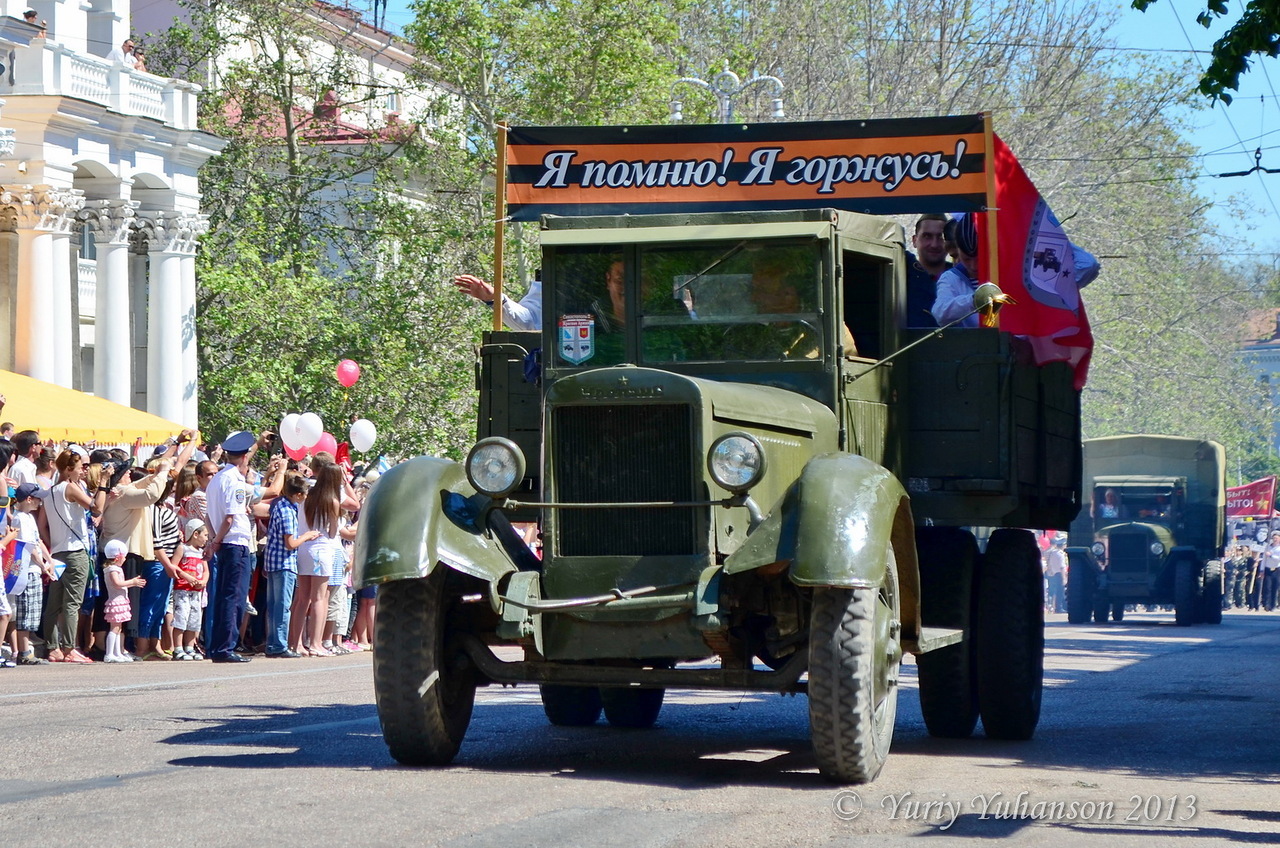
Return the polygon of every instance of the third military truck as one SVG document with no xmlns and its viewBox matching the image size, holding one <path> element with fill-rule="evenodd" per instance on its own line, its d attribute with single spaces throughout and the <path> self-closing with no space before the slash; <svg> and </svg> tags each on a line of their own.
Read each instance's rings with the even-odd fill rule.
<svg viewBox="0 0 1280 848">
<path fill-rule="evenodd" d="M 1173 606 L 1177 624 L 1221 623 L 1223 583 L 1221 555 L 1226 501 L 1224 446 L 1212 441 L 1161 435 L 1132 435 L 1091 439 L 1084 441 L 1084 506 L 1069 533 L 1068 617 L 1071 624 L 1122 619 L 1127 605 L 1137 604 Z"/>
<path fill-rule="evenodd" d="M 380 588 L 374 687 L 384 738 L 397 761 L 422 765 L 449 763 L 460 749 L 478 686 L 537 683 L 549 723 L 643 727 L 656 723 L 668 687 L 807 694 L 814 752 L 821 774 L 838 783 L 871 781 L 881 769 L 892 739 L 903 653 L 917 654 L 921 706 L 931 734 L 968 737 L 980 717 L 988 738 L 1029 739 L 1039 719 L 1044 647 L 1041 560 L 1030 528 L 1066 527 L 1079 509 L 1079 394 L 1064 362 L 1036 367 L 1017 339 L 996 329 L 953 329 L 896 355 L 927 332 L 904 329 L 907 270 L 902 228 L 887 219 L 830 209 L 542 218 L 543 331 L 486 334 L 478 366 L 482 436 L 465 462 L 423 456 L 398 465 L 379 479 L 363 510 L 356 547 L 357 577 Z M 540 553 L 518 532 L 522 522 L 537 523 Z M 969 526 L 994 527 L 982 553 Z"/>
</svg>

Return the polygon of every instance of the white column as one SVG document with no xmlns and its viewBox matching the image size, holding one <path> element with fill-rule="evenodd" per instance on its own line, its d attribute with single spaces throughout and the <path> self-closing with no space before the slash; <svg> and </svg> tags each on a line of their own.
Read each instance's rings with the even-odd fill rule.
<svg viewBox="0 0 1280 848">
<path fill-rule="evenodd" d="M 18 246 L 14 336 L 15 369 L 37 379 L 69 386 L 71 382 L 70 351 L 61 349 L 70 345 L 70 270 L 66 257 L 67 245 L 65 239 L 81 200 L 79 191 L 63 191 L 44 185 L 0 192 L 0 205 L 12 207 L 17 217 Z"/>
<path fill-rule="evenodd" d="M 92 223 L 98 256 L 95 328 L 94 383 L 96 395 L 126 406 L 131 406 L 131 344 L 129 298 L 129 268 L 130 264 L 129 229 L 137 203 L 125 201 L 93 201 L 85 217 Z"/>
<path fill-rule="evenodd" d="M 53 271 L 53 236 L 51 232 L 28 225 L 20 227 L 18 234 L 19 239 L 15 339 L 15 364 L 18 372 L 39 380 L 54 382 L 54 332 L 52 288 L 50 284 Z"/>
<path fill-rule="evenodd" d="M 79 354 L 73 348 L 72 321 L 78 321 L 78 316 L 72 314 L 71 285 L 78 285 L 78 279 L 73 279 L 70 249 L 70 232 L 57 232 L 52 235 L 52 288 L 54 331 L 54 381 L 57 385 L 69 388 L 73 387 L 73 357 Z"/>
<path fill-rule="evenodd" d="M 147 408 L 149 412 L 175 422 L 182 420 L 183 409 L 182 312 L 181 247 L 184 240 L 175 217 L 167 213 L 146 213 L 150 263 L 148 318 L 147 377 Z"/>
<path fill-rule="evenodd" d="M 196 333 L 196 278 L 194 253 L 186 253 L 181 258 L 182 359 L 183 413 L 180 421 L 185 427 L 197 428 L 199 423 L 197 338 Z"/>
</svg>

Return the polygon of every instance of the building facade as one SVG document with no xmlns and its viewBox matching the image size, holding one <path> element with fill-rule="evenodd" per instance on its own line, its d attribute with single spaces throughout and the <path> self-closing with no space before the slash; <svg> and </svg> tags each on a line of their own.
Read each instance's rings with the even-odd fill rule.
<svg viewBox="0 0 1280 848">
<path fill-rule="evenodd" d="M 195 252 L 206 223 L 200 212 L 199 167 L 223 147 L 219 139 L 196 129 L 198 84 L 159 77 L 106 57 L 130 36 L 130 0 L 35 0 L 36 24 L 22 20 L 27 4 L 0 0 L 0 45 L 8 58 L 0 78 L 1 126 L 12 127 L 12 150 L 6 150 L 0 132 L 0 339 L 0 366 L 50 383 L 82 390 L 192 427 L 198 423 L 195 317 L 196 299 Z"/>
</svg>

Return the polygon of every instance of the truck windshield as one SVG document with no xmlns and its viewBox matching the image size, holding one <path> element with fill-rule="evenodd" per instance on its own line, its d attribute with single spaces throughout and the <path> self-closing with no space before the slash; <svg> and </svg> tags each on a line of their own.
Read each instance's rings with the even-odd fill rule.
<svg viewBox="0 0 1280 848">
<path fill-rule="evenodd" d="M 821 259 L 817 243 L 755 242 L 718 242 L 641 247 L 638 254 L 641 295 L 641 360 L 646 363 L 737 360 L 770 361 L 821 359 L 823 348 L 820 308 Z"/>
<path fill-rule="evenodd" d="M 1181 490 L 1166 486 L 1143 486 L 1139 487 L 1110 486 L 1095 488 L 1095 518 L 1099 527 L 1122 521 L 1140 521 L 1170 524 L 1175 518 L 1181 507 Z"/>
</svg>

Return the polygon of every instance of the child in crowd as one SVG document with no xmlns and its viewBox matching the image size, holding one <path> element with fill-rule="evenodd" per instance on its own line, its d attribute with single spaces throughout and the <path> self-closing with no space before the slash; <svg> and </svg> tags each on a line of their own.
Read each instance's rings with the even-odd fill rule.
<svg viewBox="0 0 1280 848">
<path fill-rule="evenodd" d="M 128 545 L 114 538 L 107 543 L 103 552 L 107 560 L 104 572 L 108 593 L 108 598 L 104 610 L 104 617 L 110 628 L 107 634 L 104 661 L 110 663 L 131 662 L 134 658 L 123 651 L 123 624 L 131 620 L 131 608 L 127 589 L 134 587 L 143 588 L 147 581 L 141 576 L 125 580 L 123 566 L 128 553 Z"/>
<path fill-rule="evenodd" d="M 41 577 L 46 577 L 51 581 L 56 578 L 51 555 L 40 538 L 36 517 L 44 492 L 38 484 L 24 483 L 18 487 L 12 500 L 8 518 L 10 526 L 18 530 L 17 540 L 25 544 L 29 553 L 25 580 L 19 579 L 14 586 L 14 592 L 9 598 L 13 614 L 15 656 L 18 665 L 41 665 L 47 662 L 36 657 L 30 641 L 31 634 L 40 632 L 44 603 L 44 584 Z"/>
<path fill-rule="evenodd" d="M 10 570 L 15 565 L 5 559 L 0 580 L 0 635 L 7 631 L 12 611 L 6 586 L 11 576 Z M 18 537 L 19 530 L 15 527 L 9 529 L 0 540 L 0 549 L 4 549 Z M 16 667 L 16 663 L 0 652 L 0 668 L 11 668 Z"/>
<path fill-rule="evenodd" d="M 208 540 L 208 528 L 200 518 L 191 518 L 184 524 L 184 555 L 179 564 L 173 595 L 174 660 L 200 660 L 204 657 L 197 652 L 196 644 L 202 621 L 202 604 L 208 579 L 203 553 Z"/>
</svg>

